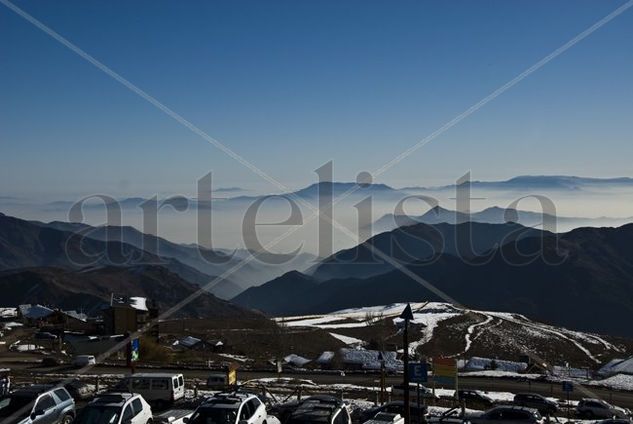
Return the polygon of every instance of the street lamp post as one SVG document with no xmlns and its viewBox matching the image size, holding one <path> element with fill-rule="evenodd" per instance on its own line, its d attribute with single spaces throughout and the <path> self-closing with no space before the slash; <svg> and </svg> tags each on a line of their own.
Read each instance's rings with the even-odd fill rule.
<svg viewBox="0 0 633 424">
<path fill-rule="evenodd" d="M 409 321 L 413 320 L 413 314 L 409 303 L 407 305 L 399 317 L 404 320 L 403 339 L 403 353 L 404 375 L 404 416 L 405 424 L 410 424 L 410 404 L 409 381 L 409 372 L 408 368 L 409 360 L 409 353 L 408 330 Z"/>
</svg>

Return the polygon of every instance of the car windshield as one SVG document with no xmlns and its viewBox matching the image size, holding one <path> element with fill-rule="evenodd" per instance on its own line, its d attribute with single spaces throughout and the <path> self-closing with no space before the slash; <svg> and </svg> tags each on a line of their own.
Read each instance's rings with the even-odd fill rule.
<svg viewBox="0 0 633 424">
<path fill-rule="evenodd" d="M 19 417 L 20 416 L 25 416 L 29 415 L 32 409 L 34 398 L 27 396 L 5 396 L 0 399 L 0 417 L 9 417 L 17 413 Z"/>
<path fill-rule="evenodd" d="M 194 424 L 233 424 L 236 422 L 237 414 L 237 408 L 228 408 L 212 407 L 210 408 L 201 408 L 197 410 L 191 418 L 189 423 Z"/>
<path fill-rule="evenodd" d="M 117 422 L 121 411 L 119 407 L 107 406 L 87 405 L 79 414 L 76 421 L 85 424 L 113 424 Z"/>
</svg>

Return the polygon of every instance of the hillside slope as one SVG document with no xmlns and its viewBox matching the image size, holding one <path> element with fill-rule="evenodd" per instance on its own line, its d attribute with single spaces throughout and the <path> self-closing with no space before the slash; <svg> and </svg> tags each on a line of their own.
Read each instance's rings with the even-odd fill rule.
<svg viewBox="0 0 633 424">
<path fill-rule="evenodd" d="M 0 214 L 0 270 L 5 270 L 38 267 L 56 267 L 73 270 L 91 266 L 110 266 L 157 265 L 165 268 L 191 283 L 202 286 L 212 281 L 215 277 L 202 272 L 173 257 L 159 256 L 128 243 L 115 240 L 102 241 L 58 228 L 65 228 L 85 231 L 91 227 L 69 224 L 55 223 L 50 226 L 19 219 Z M 209 290 L 229 298 L 240 292 L 243 288 L 228 280 L 223 280 Z M 148 246 L 154 245 L 148 242 Z"/>
<path fill-rule="evenodd" d="M 573 328 L 602 333 L 633 337 L 633 328 L 630 324 L 630 318 L 633 314 L 633 250 L 628 246 L 633 238 L 633 224 L 617 228 L 584 228 L 553 237 L 523 239 L 492 250 L 489 255 L 467 262 L 448 254 L 438 255 L 433 261 L 407 265 L 407 269 L 447 294 L 461 304 L 471 308 L 521 313 L 533 319 Z M 282 315 L 295 314 L 324 313 L 341 309 L 415 300 L 446 301 L 399 270 L 389 272 L 367 278 L 352 278 L 332 279 L 304 289 L 297 295 L 289 292 L 285 295 L 284 302 L 280 302 L 278 293 L 270 294 L 266 284 L 258 288 L 257 296 L 251 296 L 249 305 L 267 313 Z M 241 305 L 248 295 L 248 291 L 233 300 Z M 279 304 L 289 305 L 284 311 L 277 308 Z M 293 282 L 290 276 L 285 286 L 292 287 Z M 300 288 L 304 281 L 296 281 Z"/>
<path fill-rule="evenodd" d="M 206 292 L 199 292 L 196 285 L 187 282 L 175 274 L 160 266 L 109 267 L 80 271 L 71 271 L 58 268 L 37 268 L 0 272 L 0 306 L 13 306 L 24 303 L 36 303 L 58 307 L 65 309 L 81 310 L 90 315 L 98 315 L 99 310 L 110 302 L 111 293 L 128 297 L 139 296 L 151 299 L 157 303 L 160 314 L 192 295 L 190 302 L 174 313 L 173 317 L 206 318 L 221 318 L 258 317 L 258 314 L 217 298 Z"/>
</svg>

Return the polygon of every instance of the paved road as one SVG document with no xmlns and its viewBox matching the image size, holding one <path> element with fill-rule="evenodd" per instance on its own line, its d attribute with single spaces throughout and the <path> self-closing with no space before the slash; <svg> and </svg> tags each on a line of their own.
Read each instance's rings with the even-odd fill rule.
<svg viewBox="0 0 633 424">
<path fill-rule="evenodd" d="M 561 384 L 535 381 L 519 381 L 515 379 L 503 378 L 469 377 L 461 377 L 459 381 L 459 388 L 517 393 L 524 392 L 532 392 L 564 399 L 568 396 L 562 390 Z M 351 384 L 361 386 L 379 386 L 379 374 L 348 373 L 344 376 L 334 373 L 283 373 L 282 377 L 310 380 L 320 385 L 335 384 Z M 601 398 L 616 405 L 633 409 L 633 392 L 618 391 L 588 386 L 575 386 L 574 392 L 570 394 L 570 400 L 577 400 L 584 397 L 596 397 Z M 19 376 L 40 376 L 44 378 L 47 374 L 72 372 L 74 370 L 64 367 L 46 368 L 29 364 L 8 364 Z M 124 374 L 129 373 L 129 369 L 123 367 L 97 366 L 86 372 L 91 375 Z M 252 379 L 278 377 L 275 373 L 264 372 L 239 371 L 239 379 L 243 381 Z M 186 378 L 197 378 L 204 381 L 211 371 L 203 370 L 181 370 Z M 387 376 L 386 380 L 388 387 L 402 382 L 402 376 Z M 174 372 L 174 369 L 144 369 L 140 371 L 155 372 Z"/>
</svg>

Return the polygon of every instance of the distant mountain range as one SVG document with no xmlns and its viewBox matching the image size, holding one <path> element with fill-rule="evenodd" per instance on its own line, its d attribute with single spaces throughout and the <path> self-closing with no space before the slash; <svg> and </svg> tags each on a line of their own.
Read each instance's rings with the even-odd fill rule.
<svg viewBox="0 0 633 424">
<path fill-rule="evenodd" d="M 633 336 L 630 318 L 633 314 L 633 250 L 629 247 L 633 236 L 633 224 L 615 228 L 582 228 L 561 234 L 538 234 L 538 230 L 531 229 L 536 236 L 529 236 L 529 232 L 502 245 L 493 247 L 483 255 L 465 261 L 450 253 L 438 253 L 431 262 L 427 259 L 405 265 L 406 269 L 429 282 L 465 306 L 480 309 L 517 312 L 538 320 L 568 327 L 614 335 Z M 416 300 L 445 301 L 399 270 L 391 270 L 375 275 L 375 265 L 366 265 L 362 247 L 358 248 L 355 256 L 348 252 L 341 252 L 341 256 L 350 256 L 350 272 L 326 262 L 312 269 L 318 277 L 295 272 L 288 273 L 261 286 L 250 288 L 233 299 L 235 303 L 273 315 L 300 315 L 329 312 L 348 308 Z M 505 234 L 507 224 L 490 224 L 490 230 L 483 232 L 473 231 L 477 238 L 485 236 L 493 245 L 495 240 L 490 234 Z M 417 234 L 436 234 L 449 231 L 440 228 L 435 232 L 429 232 L 426 224 L 418 224 Z M 389 233 L 394 240 L 401 239 L 402 229 Z M 322 281 L 323 275 L 347 275 Z M 385 235 L 381 235 L 371 242 L 380 245 Z M 486 242 L 479 240 L 473 243 L 485 246 Z"/>
<path fill-rule="evenodd" d="M 568 217 L 543 214 L 537 212 L 491 207 L 478 212 L 468 214 L 436 206 L 420 216 L 413 216 L 386 214 L 372 224 L 372 234 L 376 234 L 394 229 L 400 226 L 414 225 L 420 223 L 431 224 L 446 223 L 455 224 L 459 222 L 475 222 L 495 224 L 501 224 L 507 222 L 515 222 L 528 227 L 542 227 L 544 220 L 553 220 L 557 226 L 571 227 L 578 226 L 607 226 L 622 225 L 633 222 L 633 217 L 619 218 L 602 217 L 598 218 Z"/>
<path fill-rule="evenodd" d="M 471 181 L 471 187 L 476 188 L 492 190 L 524 191 L 527 190 L 567 190 L 576 191 L 584 189 L 601 188 L 633 187 L 633 178 L 626 177 L 608 178 L 596 178 L 558 175 L 548 176 L 536 176 L 524 175 L 501 181 Z M 430 187 L 411 186 L 402 188 L 402 190 L 416 191 L 421 190 L 441 190 L 454 189 L 456 185 L 444 185 L 446 186 Z"/>
<path fill-rule="evenodd" d="M 592 190 L 622 188 L 633 188 L 633 178 L 628 177 L 606 178 L 596 178 L 558 175 L 546 176 L 539 176 L 523 175 L 500 181 L 483 181 L 475 180 L 470 182 L 472 189 L 491 190 L 500 190 L 512 192 L 555 191 L 566 191 L 577 192 L 581 190 Z M 331 190 L 334 198 L 353 191 L 351 198 L 364 197 L 371 194 L 379 200 L 397 200 L 412 193 L 428 191 L 440 191 L 453 190 L 457 188 L 455 184 L 439 186 L 409 186 L 396 188 L 383 184 L 368 184 L 361 187 L 355 182 L 335 182 L 314 183 L 308 186 L 282 195 L 311 201 L 316 199 L 320 190 Z M 268 195 L 243 195 L 232 197 L 217 197 L 214 206 L 222 207 L 250 202 Z M 140 197 L 130 197 L 117 200 L 122 208 L 137 208 L 148 199 Z M 198 206 L 197 199 L 178 197 L 171 200 L 176 205 L 182 206 L 186 204 L 194 208 Z M 46 204 L 47 208 L 67 210 L 73 203 L 69 201 L 57 201 Z M 101 202 L 94 201 L 85 205 L 85 207 L 102 207 Z M 244 190 L 228 188 L 224 190 L 220 189 L 215 191 L 227 193 Z M 13 198 L 6 196 L 5 201 L 10 202 Z"/>
<path fill-rule="evenodd" d="M 55 237 L 65 240 L 70 234 L 61 235 L 47 230 L 55 230 L 68 233 L 80 232 L 85 238 L 97 241 L 122 242 L 134 257 L 149 257 L 152 262 L 167 262 L 166 266 L 186 280 L 199 285 L 203 285 L 233 268 L 250 255 L 256 257 L 233 271 L 230 279 L 223 279 L 211 287 L 210 291 L 222 299 L 229 299 L 252 285 L 259 284 L 295 269 L 304 270 L 314 262 L 315 257 L 305 253 L 292 257 L 280 254 L 259 253 L 242 250 L 231 252 L 220 249 L 207 249 L 194 245 L 184 245 L 171 242 L 163 238 L 143 233 L 130 226 L 117 227 L 113 226 L 101 227 L 94 227 L 84 224 L 56 221 L 49 223 L 34 221 L 25 221 L 0 215 L 0 235 L 3 230 L 3 222 L 7 230 L 11 221 L 15 225 L 21 225 L 26 234 L 32 234 L 44 231 L 44 237 Z M 14 264 L 5 264 L 3 268 L 12 268 L 45 264 L 60 265 L 64 267 L 70 266 L 62 255 L 60 264 L 50 258 L 18 261 Z M 104 243 L 85 242 L 90 252 L 103 252 Z M 60 246 L 53 254 L 60 255 L 65 254 Z M 34 257 L 28 252 L 24 252 L 23 258 Z"/>
<path fill-rule="evenodd" d="M 20 303 L 40 303 L 88 311 L 94 311 L 110 300 L 110 293 L 127 296 L 142 296 L 151 298 L 164 310 L 197 291 L 199 286 L 206 284 L 215 278 L 180 261 L 175 256 L 184 257 L 184 247 L 153 236 L 148 236 L 128 227 L 93 228 L 82 224 L 55 222 L 48 224 L 27 221 L 0 214 L 0 303 L 4 306 L 15 306 Z M 255 316 L 255 314 L 217 298 L 212 294 L 203 291 L 181 313 L 189 317 Z M 223 279 L 210 290 L 224 297 L 232 297 L 244 289 L 228 279 Z M 150 249 L 145 250 L 115 238 L 113 234 L 125 234 L 120 239 L 127 238 Z M 95 236 L 109 236 L 109 241 L 104 241 L 89 237 L 80 237 L 77 232 L 87 232 Z M 161 248 L 168 254 L 160 256 L 147 250 L 159 252 Z"/>
<path fill-rule="evenodd" d="M 176 259 L 179 245 L 151 236 L 144 236 L 150 240 L 144 245 L 153 251 L 157 241 L 167 254 L 160 256 L 129 243 L 118 241 L 115 236 L 121 234 L 111 228 L 110 239 L 106 242 L 89 236 L 79 237 L 74 231 L 93 231 L 96 236 L 104 235 L 101 228 L 94 228 L 81 224 L 70 224 L 59 222 L 48 224 L 30 222 L 0 214 L 0 270 L 7 270 L 38 267 L 56 267 L 72 270 L 78 270 L 86 267 L 156 265 L 163 267 L 188 282 L 200 286 L 204 285 L 216 278 Z M 230 298 L 245 289 L 230 279 L 222 279 L 209 290 L 224 298 Z M 140 233 L 128 226 L 123 233 L 130 239 L 139 242 Z M 174 251 L 167 249 L 173 247 Z M 160 248 L 155 250 L 162 252 Z"/>
</svg>

